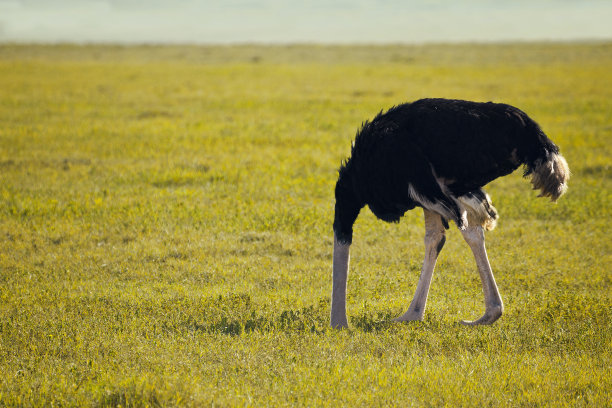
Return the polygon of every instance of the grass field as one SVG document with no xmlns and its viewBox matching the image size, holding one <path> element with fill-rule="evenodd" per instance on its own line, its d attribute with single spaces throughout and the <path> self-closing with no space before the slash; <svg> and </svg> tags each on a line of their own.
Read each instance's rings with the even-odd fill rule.
<svg viewBox="0 0 612 408">
<path fill-rule="evenodd" d="M 612 43 L 543 44 L 328 47 L 318 46 L 152 47 L 0 45 L 0 406 L 597 406 L 609 406 L 612 399 L 611 214 L 612 196 Z M 424 321 L 397 325 L 389 320 L 406 310 L 416 285 L 423 254 L 423 222 L 420 210 L 407 213 L 400 224 L 382 224 L 366 208 L 356 223 L 348 291 L 349 331 L 328 330 L 335 173 L 362 121 L 395 104 L 429 96 L 512 103 L 527 112 L 560 147 L 572 170 L 569 192 L 556 205 L 537 197 L 519 171 L 486 187 L 501 215 L 497 229 L 486 235 L 489 255 L 507 310 L 493 327 L 464 327 L 456 322 L 481 316 L 485 306 L 473 256 L 453 225 L 439 260 Z"/>
</svg>

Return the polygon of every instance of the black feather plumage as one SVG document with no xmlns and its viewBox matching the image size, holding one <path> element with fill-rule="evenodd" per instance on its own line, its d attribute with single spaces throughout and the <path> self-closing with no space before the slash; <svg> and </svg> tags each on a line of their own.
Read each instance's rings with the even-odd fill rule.
<svg viewBox="0 0 612 408">
<path fill-rule="evenodd" d="M 462 196 L 485 197 L 480 189 L 492 180 L 510 173 L 522 165 L 526 166 L 525 175 L 532 173 L 539 163 L 549 160 L 560 150 L 525 113 L 511 105 L 440 99 L 423 99 L 415 102 L 399 105 L 379 114 L 371 121 L 365 122 L 355 138 L 349 159 L 341 166 L 335 191 L 336 207 L 334 230 L 339 240 L 350 244 L 352 237 L 352 228 L 361 208 L 367 205 L 378 218 L 388 222 L 397 222 L 405 212 L 417 206 L 429 206 L 437 208 L 445 220 L 453 220 L 461 228 L 464 222 L 457 199 Z"/>
</svg>

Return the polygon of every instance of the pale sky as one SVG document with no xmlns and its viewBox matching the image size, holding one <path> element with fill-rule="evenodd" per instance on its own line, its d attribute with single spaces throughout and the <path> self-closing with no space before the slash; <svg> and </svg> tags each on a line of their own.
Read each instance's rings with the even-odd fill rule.
<svg viewBox="0 0 612 408">
<path fill-rule="evenodd" d="M 0 0 L 0 42 L 40 42 L 183 43 L 206 44 L 245 43 L 288 43 L 303 42 L 326 43 L 416 43 L 460 41 L 478 41 L 573 40 L 612 39 L 612 0 L 422 0 L 213 0 Z"/>
</svg>

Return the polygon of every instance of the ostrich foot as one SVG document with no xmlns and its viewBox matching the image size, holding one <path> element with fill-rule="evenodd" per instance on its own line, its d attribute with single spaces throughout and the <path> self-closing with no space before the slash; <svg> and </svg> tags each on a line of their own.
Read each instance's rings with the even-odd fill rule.
<svg viewBox="0 0 612 408">
<path fill-rule="evenodd" d="M 480 318 L 474 321 L 469 321 L 463 320 L 459 322 L 462 324 L 471 326 L 482 325 L 489 325 L 493 323 L 500 318 L 503 312 L 503 306 L 494 306 L 485 311 L 485 314 Z"/>
<path fill-rule="evenodd" d="M 408 311 L 402 315 L 391 320 L 394 322 L 398 322 L 417 321 L 422 321 L 423 319 L 423 314 L 415 311 L 410 310 Z"/>
<path fill-rule="evenodd" d="M 331 325 L 332 329 L 340 330 L 343 329 L 347 329 L 348 327 L 348 323 L 346 317 L 342 318 L 344 319 L 340 319 L 336 321 L 334 320 L 332 320 Z"/>
</svg>

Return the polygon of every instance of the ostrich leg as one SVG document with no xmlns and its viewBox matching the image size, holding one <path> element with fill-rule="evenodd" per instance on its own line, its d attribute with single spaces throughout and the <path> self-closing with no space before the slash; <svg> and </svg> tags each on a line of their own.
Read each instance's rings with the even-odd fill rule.
<svg viewBox="0 0 612 408">
<path fill-rule="evenodd" d="M 350 256 L 349 254 L 350 244 L 339 242 L 334 233 L 333 268 L 331 310 L 331 327 L 339 329 L 348 327 L 346 312 L 346 290 Z"/>
<path fill-rule="evenodd" d="M 496 284 L 488 258 L 486 253 L 484 237 L 484 229 L 480 226 L 470 226 L 464 231 L 462 231 L 463 236 L 473 252 L 481 279 L 485 300 L 485 314 L 480 318 L 474 321 L 462 321 L 461 323 L 468 325 L 492 324 L 503 314 L 503 303 Z"/>
<path fill-rule="evenodd" d="M 425 255 L 420 276 L 415 294 L 407 312 L 393 321 L 405 321 L 422 320 L 425 310 L 430 285 L 437 258 L 445 242 L 445 230 L 440 215 L 425 209 L 424 208 L 425 226 L 426 230 L 425 237 Z"/>
</svg>

